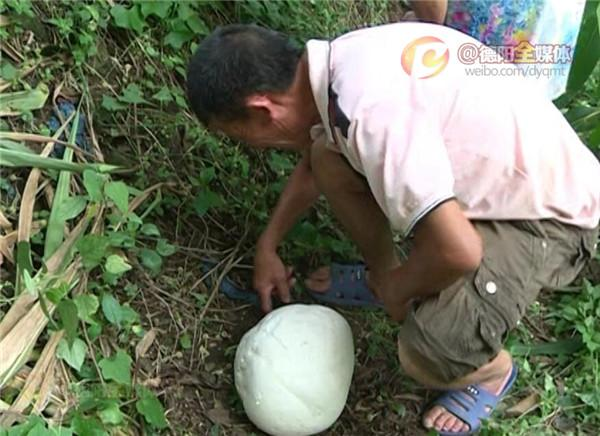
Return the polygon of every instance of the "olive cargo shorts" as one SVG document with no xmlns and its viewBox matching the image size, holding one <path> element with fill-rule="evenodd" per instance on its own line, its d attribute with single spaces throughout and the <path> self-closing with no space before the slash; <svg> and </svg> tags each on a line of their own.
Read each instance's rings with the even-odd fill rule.
<svg viewBox="0 0 600 436">
<path fill-rule="evenodd" d="M 515 327 L 529 305 L 535 301 L 541 289 L 563 287 L 573 281 L 585 264 L 595 253 L 598 236 L 598 228 L 591 230 L 568 225 L 552 220 L 526 221 L 472 221 L 482 238 L 484 253 L 482 263 L 476 272 L 463 278 L 435 296 L 423 301 L 411 309 L 400 332 L 399 340 L 404 346 L 420 355 L 429 372 L 444 382 L 448 382 L 472 372 L 492 360 L 501 349 L 509 331 Z"/>
</svg>

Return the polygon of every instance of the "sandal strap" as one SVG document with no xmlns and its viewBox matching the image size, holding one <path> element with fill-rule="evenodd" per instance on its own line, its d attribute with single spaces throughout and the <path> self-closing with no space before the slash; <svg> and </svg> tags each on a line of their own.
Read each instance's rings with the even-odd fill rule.
<svg viewBox="0 0 600 436">
<path fill-rule="evenodd" d="M 443 407 L 449 412 L 465 423 L 469 426 L 468 435 L 478 430 L 481 425 L 481 421 L 489 418 L 495 408 L 515 382 L 518 374 L 518 370 L 517 365 L 513 362 L 512 371 L 502 391 L 497 395 L 492 393 L 478 385 L 470 385 L 463 389 L 459 390 L 451 390 L 447 391 L 433 402 L 433 405 L 438 405 Z M 444 434 L 452 434 L 447 432 Z"/>
<path fill-rule="evenodd" d="M 456 390 L 448 391 L 433 402 L 434 405 L 443 406 L 446 410 L 469 426 L 469 432 L 475 432 L 481 425 L 481 420 L 489 418 L 493 405 L 489 404 L 489 398 L 485 394 L 479 395 L 482 391 L 477 390 L 475 386 L 471 385 L 462 390 Z M 490 411 L 486 410 L 490 407 Z"/>
<path fill-rule="evenodd" d="M 366 265 L 361 263 L 359 264 L 344 264 L 332 263 L 330 269 L 332 288 L 344 294 L 341 298 L 349 300 L 360 301 L 366 303 L 370 303 L 381 304 L 367 286 L 366 277 Z"/>
</svg>

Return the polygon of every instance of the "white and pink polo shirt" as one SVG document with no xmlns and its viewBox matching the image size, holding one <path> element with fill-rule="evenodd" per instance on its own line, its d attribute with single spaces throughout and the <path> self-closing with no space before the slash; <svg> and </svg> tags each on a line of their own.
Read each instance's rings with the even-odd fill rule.
<svg viewBox="0 0 600 436">
<path fill-rule="evenodd" d="M 332 41 L 311 40 L 307 43 L 310 83 L 323 122 L 312 129 L 313 140 L 327 140 L 329 147 L 345 156 L 354 169 L 365 176 L 374 196 L 395 230 L 408 235 L 420 218 L 446 199 L 456 198 L 469 219 L 502 220 L 554 219 L 584 228 L 596 228 L 600 218 L 600 164 L 579 138 L 557 108 L 513 71 L 516 67 L 508 63 L 495 66 L 497 75 L 476 70 L 470 62 L 474 48 L 485 49 L 478 41 L 453 29 L 426 23 L 400 23 L 354 31 Z"/>
</svg>

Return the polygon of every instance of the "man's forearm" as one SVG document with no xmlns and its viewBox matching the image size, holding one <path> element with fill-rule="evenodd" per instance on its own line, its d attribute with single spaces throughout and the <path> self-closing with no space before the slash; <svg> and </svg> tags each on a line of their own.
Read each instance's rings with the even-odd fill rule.
<svg viewBox="0 0 600 436">
<path fill-rule="evenodd" d="M 290 176 L 286 185 L 271 216 L 269 223 L 262 235 L 258 243 L 259 247 L 270 249 L 275 249 L 283 239 L 287 233 L 293 226 L 301 215 L 313 206 L 319 196 L 319 192 L 315 183 L 310 166 L 310 154 L 305 154 Z"/>
<path fill-rule="evenodd" d="M 427 298 L 436 294 L 448 287 L 461 278 L 470 272 L 459 268 L 451 268 L 441 263 L 434 262 L 430 259 L 419 259 L 420 256 L 416 255 L 411 256 L 400 266 L 391 271 L 391 279 L 395 285 L 392 289 L 391 286 L 386 294 L 382 296 L 385 302 L 386 298 L 389 303 L 393 305 L 394 301 L 405 301 L 409 299 L 420 299 Z"/>
<path fill-rule="evenodd" d="M 389 272 L 382 287 L 382 298 L 391 315 L 395 318 L 402 318 L 397 314 L 406 308 L 406 303 L 413 299 L 426 299 L 447 288 L 479 267 L 483 254 L 483 244 L 479 233 L 463 214 L 457 202 L 453 200 L 442 204 L 428 214 L 416 228 L 413 248 L 407 260 L 399 267 Z"/>
</svg>

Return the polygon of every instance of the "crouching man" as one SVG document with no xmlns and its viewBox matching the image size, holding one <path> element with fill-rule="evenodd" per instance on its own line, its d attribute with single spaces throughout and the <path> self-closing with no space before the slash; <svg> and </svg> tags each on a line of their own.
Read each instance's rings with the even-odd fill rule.
<svg viewBox="0 0 600 436">
<path fill-rule="evenodd" d="M 331 41 L 310 40 L 302 51 L 285 36 L 258 26 L 232 25 L 217 29 L 201 43 L 189 65 L 187 86 L 190 104 L 200 121 L 215 132 L 221 132 L 258 149 L 276 148 L 302 153 L 302 159 L 293 172 L 256 247 L 255 284 L 265 311 L 270 310 L 272 295 L 289 302 L 289 276 L 276 248 L 301 214 L 322 194 L 361 252 L 369 272 L 369 287 L 394 319 L 404 321 L 398 343 L 400 362 L 406 373 L 427 386 L 445 391 L 424 415 L 423 425 L 447 435 L 475 433 L 515 381 L 517 370 L 502 343 L 543 288 L 562 287 L 572 281 L 596 249 L 600 211 L 600 165 L 552 103 L 513 75 L 492 78 L 469 73 L 456 55 L 463 44 L 481 45 L 475 40 L 450 28 L 422 23 L 401 23 L 355 31 Z M 322 268 L 308 283 L 323 295 L 336 290 L 343 272 Z M 414 245 L 406 261 L 400 264 L 394 249 L 391 230 L 414 236 Z M 365 284 L 365 274 L 354 274 L 353 286 Z"/>
</svg>

